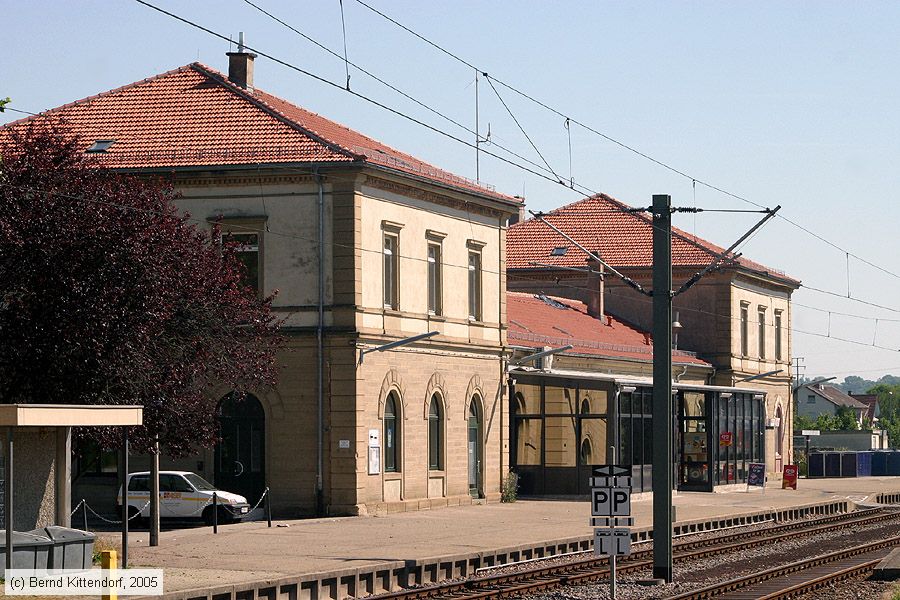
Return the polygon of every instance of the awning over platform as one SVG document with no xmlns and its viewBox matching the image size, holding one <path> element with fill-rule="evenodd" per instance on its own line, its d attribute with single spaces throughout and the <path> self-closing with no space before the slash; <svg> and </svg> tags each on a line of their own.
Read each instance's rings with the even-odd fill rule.
<svg viewBox="0 0 900 600">
<path fill-rule="evenodd" d="M 0 406 L 0 427 L 62 427 L 85 426 L 133 426 L 142 424 L 142 407 L 135 405 L 70 405 L 48 404 L 9 404 Z"/>
</svg>

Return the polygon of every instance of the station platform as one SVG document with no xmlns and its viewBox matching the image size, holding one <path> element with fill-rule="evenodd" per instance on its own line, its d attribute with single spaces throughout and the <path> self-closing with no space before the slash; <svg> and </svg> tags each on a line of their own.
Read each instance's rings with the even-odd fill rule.
<svg viewBox="0 0 900 600">
<path fill-rule="evenodd" d="M 158 547 L 149 547 L 147 531 L 133 531 L 129 538 L 129 567 L 162 567 L 165 571 L 165 597 L 175 599 L 246 597 L 341 598 L 382 591 L 404 585 L 469 574 L 485 566 L 591 548 L 590 503 L 584 500 L 525 499 L 509 504 L 486 504 L 366 517 L 321 518 L 275 522 L 269 529 L 264 521 L 221 526 L 217 536 L 207 527 L 162 532 Z M 766 489 L 742 487 L 719 493 L 675 492 L 676 533 L 766 520 L 827 514 L 853 509 L 858 504 L 876 504 L 879 494 L 900 494 L 900 477 L 867 477 L 842 479 L 799 479 L 798 490 L 781 490 L 779 481 L 771 481 Z M 652 525 L 652 499 L 646 495 L 632 502 L 633 531 L 648 533 Z M 113 533 L 98 534 L 108 546 L 119 543 L 119 538 Z"/>
</svg>

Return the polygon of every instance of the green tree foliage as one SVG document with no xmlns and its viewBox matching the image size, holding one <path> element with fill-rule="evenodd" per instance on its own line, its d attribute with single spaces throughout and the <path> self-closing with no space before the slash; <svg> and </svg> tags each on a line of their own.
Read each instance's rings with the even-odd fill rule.
<svg viewBox="0 0 900 600">
<path fill-rule="evenodd" d="M 217 437 L 216 399 L 207 392 L 218 384 L 244 393 L 275 385 L 279 369 L 274 356 L 284 342 L 271 309 L 272 297 L 260 298 L 242 283 L 243 268 L 235 253 L 236 244 L 220 245 L 217 231 L 198 227 L 176 208 L 177 193 L 161 181 L 125 176 L 101 168 L 63 131 L 38 125 L 0 140 L 3 167 L 0 171 L 0 403 L 141 404 L 144 408 L 144 426 L 132 429 L 131 437 L 136 451 L 149 451 L 155 435 L 171 454 L 184 455 L 214 443 Z M 103 429 L 88 433 L 108 448 L 120 440 L 117 432 Z"/>
<path fill-rule="evenodd" d="M 5 109 L 6 105 L 10 103 L 11 101 L 9 97 L 7 97 L 3 99 L 0 99 L 0 112 L 5 112 Z"/>
<path fill-rule="evenodd" d="M 835 415 L 821 414 L 814 419 L 808 416 L 802 415 L 795 416 L 794 421 L 794 431 L 809 430 L 832 431 L 850 431 L 859 430 L 859 425 L 857 420 L 855 411 L 848 407 L 840 407 L 837 411 Z"/>
</svg>

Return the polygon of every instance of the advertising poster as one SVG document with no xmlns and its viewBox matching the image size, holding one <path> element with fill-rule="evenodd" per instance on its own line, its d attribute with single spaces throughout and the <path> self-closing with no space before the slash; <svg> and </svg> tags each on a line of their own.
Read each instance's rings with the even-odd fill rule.
<svg viewBox="0 0 900 600">
<path fill-rule="evenodd" d="M 798 469 L 797 465 L 785 465 L 783 469 L 782 489 L 797 489 Z"/>
<path fill-rule="evenodd" d="M 752 486 L 765 487 L 765 463 L 750 463 L 749 467 L 747 483 L 748 487 Z"/>
</svg>

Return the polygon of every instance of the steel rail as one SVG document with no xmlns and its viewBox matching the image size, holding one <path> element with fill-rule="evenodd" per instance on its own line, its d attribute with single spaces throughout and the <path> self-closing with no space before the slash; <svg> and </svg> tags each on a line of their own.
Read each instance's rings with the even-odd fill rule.
<svg viewBox="0 0 900 600">
<path fill-rule="evenodd" d="M 809 569 L 851 558 L 872 553 L 882 549 L 889 548 L 900 544 L 900 536 L 894 536 L 885 539 L 830 553 L 761 571 L 713 585 L 690 591 L 676 596 L 672 596 L 669 600 L 702 600 L 710 598 L 719 598 L 730 592 L 736 592 L 753 585 Z M 822 580 L 838 573 L 814 577 L 802 585 L 818 585 Z M 769 595 L 774 598 L 787 597 L 777 595 L 791 591 L 797 586 L 793 585 Z M 882 557 L 877 559 L 867 560 L 864 564 L 877 563 Z"/>
<path fill-rule="evenodd" d="M 484 576 L 450 583 L 442 583 L 370 596 L 368 600 L 409 600 L 447 598 L 474 600 L 488 598 L 499 598 L 534 592 L 570 584 L 581 584 L 608 578 L 608 560 L 604 558 L 589 558 L 583 560 L 508 573 Z M 900 513 L 875 508 L 829 516 L 807 521 L 798 521 L 774 527 L 696 540 L 686 540 L 674 546 L 676 561 L 683 562 L 769 544 L 780 539 L 809 535 L 900 518 Z M 618 574 L 627 574 L 642 571 L 652 566 L 652 548 L 634 552 L 617 566 Z"/>
</svg>

